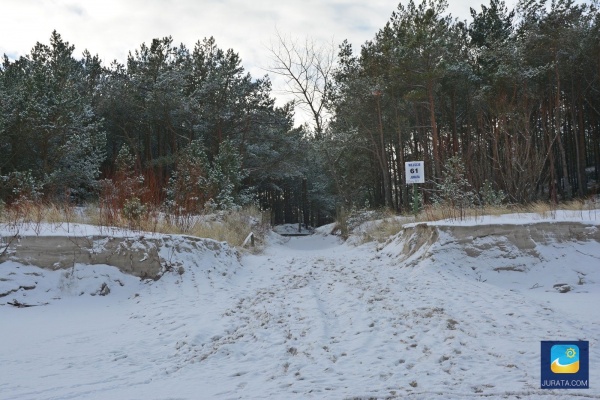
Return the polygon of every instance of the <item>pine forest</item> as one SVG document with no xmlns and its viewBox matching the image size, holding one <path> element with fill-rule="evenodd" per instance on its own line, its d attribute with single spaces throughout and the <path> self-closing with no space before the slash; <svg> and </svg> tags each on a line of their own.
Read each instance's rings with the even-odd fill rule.
<svg viewBox="0 0 600 400">
<path fill-rule="evenodd" d="M 272 223 L 303 223 L 314 226 L 329 222 L 343 209 L 364 208 L 409 213 L 423 205 L 450 201 L 456 207 L 565 201 L 598 195 L 600 174 L 600 15 L 597 2 L 582 4 L 567 0 L 521 0 L 512 11 L 500 0 L 471 9 L 471 18 L 464 22 L 450 16 L 445 0 L 408 1 L 398 6 L 385 25 L 357 50 L 346 41 L 332 45 L 278 35 L 267 75 L 255 78 L 245 71 L 241 58 L 234 49 L 221 49 L 214 37 L 200 39 L 191 49 L 169 37 L 157 38 L 130 51 L 126 63 L 103 64 L 101 56 L 85 50 L 80 58 L 73 45 L 54 30 L 47 43 L 36 43 L 28 55 L 12 60 L 5 55 L 0 69 L 0 198 L 5 208 L 24 200 L 41 202 L 95 204 L 111 210 L 125 210 L 132 215 L 153 210 L 175 215 L 199 214 L 217 210 L 230 210 L 252 205 L 270 213 Z M 424 161 L 426 182 L 417 186 L 405 184 L 405 162 Z M 269 74 L 284 77 L 293 100 L 282 106 L 276 105 Z M 294 125 L 294 115 L 301 110 L 311 117 L 302 126 Z"/>
</svg>

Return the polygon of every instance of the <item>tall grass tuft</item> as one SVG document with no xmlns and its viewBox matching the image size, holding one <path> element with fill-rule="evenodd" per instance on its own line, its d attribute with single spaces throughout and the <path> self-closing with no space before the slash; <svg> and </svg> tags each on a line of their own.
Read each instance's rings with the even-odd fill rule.
<svg viewBox="0 0 600 400">
<path fill-rule="evenodd" d="M 78 209 L 70 205 L 36 202 L 26 200 L 14 202 L 10 206 L 3 205 L 0 209 L 0 223 L 6 224 L 11 231 L 18 232 L 27 229 L 32 229 L 39 234 L 45 223 L 69 231 L 69 224 L 77 223 L 94 225 L 99 227 L 101 232 L 131 231 L 170 234 L 181 234 L 207 238 L 226 242 L 235 247 L 240 247 L 250 232 L 254 233 L 259 250 L 270 227 L 268 217 L 263 218 L 263 212 L 256 207 L 251 206 L 235 211 L 222 211 L 214 214 L 188 215 L 183 219 L 175 219 L 164 214 L 158 208 L 142 203 L 138 199 L 129 201 L 123 210 L 113 209 L 102 204 L 91 204 L 83 208 Z"/>
</svg>

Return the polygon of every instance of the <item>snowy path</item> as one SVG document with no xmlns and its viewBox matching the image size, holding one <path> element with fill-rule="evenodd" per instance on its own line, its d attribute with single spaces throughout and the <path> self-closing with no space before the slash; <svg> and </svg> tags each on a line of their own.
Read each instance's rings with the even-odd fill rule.
<svg viewBox="0 0 600 400">
<path fill-rule="evenodd" d="M 248 333 L 263 328 L 268 334 L 256 341 L 271 346 L 277 343 L 278 354 L 261 374 L 252 375 L 250 392 L 274 396 L 281 395 L 282 381 L 289 392 L 321 398 L 331 391 L 331 397 L 414 395 L 418 397 L 446 396 L 450 393 L 458 397 L 501 395 L 508 393 L 521 395 L 548 394 L 539 390 L 539 341 L 549 339 L 596 338 L 600 327 L 598 314 L 582 321 L 564 312 L 555 311 L 524 295 L 479 282 L 466 280 L 454 270 L 432 267 L 433 260 L 425 260 L 416 268 L 404 268 L 372 249 L 336 246 L 333 238 L 314 237 L 290 240 L 287 244 L 269 249 L 270 258 L 255 258 L 251 270 L 278 268 L 280 274 L 273 283 L 271 273 L 263 288 L 249 297 L 250 306 L 243 309 L 241 319 L 248 321 Z M 271 373 L 271 379 L 263 381 Z"/>
<path fill-rule="evenodd" d="M 191 269 L 182 276 L 172 275 L 150 284 L 134 283 L 127 297 L 72 297 L 46 306 L 21 309 L 1 306 L 2 336 L 0 342 L 0 399 L 160 399 L 369 398 L 507 398 L 512 397 L 548 399 L 565 393 L 544 391 L 539 389 L 539 340 L 590 339 L 592 360 L 599 360 L 598 339 L 600 316 L 569 312 L 569 306 L 554 307 L 545 303 L 552 294 L 539 297 L 468 278 L 455 258 L 449 261 L 426 258 L 415 264 L 399 263 L 396 258 L 377 251 L 373 244 L 356 247 L 341 243 L 336 237 L 315 235 L 308 237 L 278 239 L 261 255 L 245 255 L 241 265 L 230 264 L 229 269 L 215 268 L 211 274 L 201 269 Z M 592 369 L 590 378 L 592 389 L 568 394 L 600 399 L 598 368 Z M 587 293 L 584 301 L 600 304 L 599 292 Z"/>
</svg>

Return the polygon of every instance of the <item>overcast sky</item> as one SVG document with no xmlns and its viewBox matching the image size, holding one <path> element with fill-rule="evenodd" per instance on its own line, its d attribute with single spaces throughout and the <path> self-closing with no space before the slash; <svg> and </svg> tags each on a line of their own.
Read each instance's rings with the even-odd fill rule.
<svg viewBox="0 0 600 400">
<path fill-rule="evenodd" d="M 311 37 L 316 40 L 333 41 L 337 45 L 347 38 L 357 51 L 365 41 L 372 39 L 377 31 L 382 28 L 398 5 L 398 0 L 105 0 L 2 0 L 0 23 L 0 54 L 6 54 L 12 59 L 28 54 L 36 42 L 48 43 L 51 32 L 56 29 L 66 41 L 75 46 L 75 55 L 78 59 L 85 49 L 100 56 L 105 66 L 114 60 L 125 63 L 128 52 L 138 48 L 143 43 L 150 43 L 153 38 L 172 36 L 175 44 L 183 43 L 191 49 L 198 40 L 211 36 L 215 37 L 218 46 L 223 49 L 231 48 L 240 55 L 244 68 L 255 78 L 263 76 L 270 63 L 268 48 L 277 30 L 283 35 L 301 38 Z M 481 3 L 489 4 L 489 0 L 474 1 L 464 0 L 449 0 L 449 12 L 460 19 L 469 19 L 469 7 L 479 8 Z M 510 8 L 517 0 L 506 0 Z M 274 90 L 279 88 L 274 79 Z"/>
</svg>

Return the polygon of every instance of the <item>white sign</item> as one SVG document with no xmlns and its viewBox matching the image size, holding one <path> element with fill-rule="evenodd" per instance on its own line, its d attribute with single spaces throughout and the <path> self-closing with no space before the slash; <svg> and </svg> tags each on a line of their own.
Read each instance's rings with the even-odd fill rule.
<svg viewBox="0 0 600 400">
<path fill-rule="evenodd" d="M 405 162 L 405 172 L 406 184 L 413 183 L 425 183 L 424 170 L 424 161 L 411 161 L 409 162 Z"/>
</svg>

